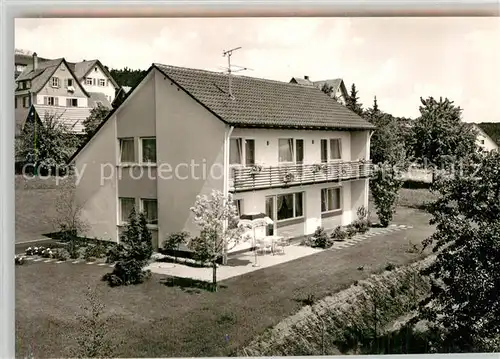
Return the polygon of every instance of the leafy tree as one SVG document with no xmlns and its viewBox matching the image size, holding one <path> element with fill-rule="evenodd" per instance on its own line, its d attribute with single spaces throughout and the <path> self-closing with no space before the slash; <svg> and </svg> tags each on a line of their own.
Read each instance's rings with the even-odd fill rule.
<svg viewBox="0 0 500 359">
<path fill-rule="evenodd" d="M 59 186 L 57 197 L 55 203 L 56 216 L 53 218 L 52 223 L 59 234 L 59 239 L 66 241 L 75 240 L 89 229 L 89 224 L 81 218 L 81 213 L 83 208 L 82 204 L 77 202 L 75 192 L 74 183 L 65 183 Z"/>
<path fill-rule="evenodd" d="M 78 345 L 75 351 L 73 350 L 72 356 L 79 358 L 112 358 L 116 348 L 109 335 L 111 326 L 108 324 L 108 320 L 103 318 L 105 307 L 97 291 L 88 286 L 85 295 L 86 303 L 81 306 L 83 313 L 77 316 L 78 322 L 81 325 L 80 334 L 76 339 Z"/>
<path fill-rule="evenodd" d="M 113 272 L 107 274 L 102 278 L 112 286 L 136 284 L 141 283 L 150 276 L 150 270 L 144 271 L 153 252 L 151 232 L 147 226 L 147 222 L 143 213 L 137 214 L 134 208 L 129 216 L 126 228 L 120 239 L 120 242 L 112 252 L 108 254 L 108 262 L 116 261 Z"/>
<path fill-rule="evenodd" d="M 400 172 L 406 170 L 408 166 L 405 145 L 405 138 L 401 123 L 391 115 L 383 112 L 379 109 L 377 101 L 375 96 L 373 107 L 365 111 L 365 118 L 377 127 L 371 138 L 370 151 L 372 161 L 376 165 L 374 169 L 374 175 L 370 180 L 370 187 L 376 209 L 381 225 L 387 227 L 392 220 L 399 191 L 403 184 Z"/>
<path fill-rule="evenodd" d="M 351 87 L 351 91 L 346 100 L 346 107 L 350 109 L 352 111 L 360 116 L 363 116 L 363 110 L 362 105 L 359 101 L 358 92 L 354 83 L 353 83 Z"/>
<path fill-rule="evenodd" d="M 91 137 L 97 128 L 102 122 L 106 117 L 109 114 L 110 110 L 106 107 L 99 103 L 98 105 L 91 110 L 88 118 L 83 121 L 83 124 L 87 138 Z"/>
<path fill-rule="evenodd" d="M 389 163 L 382 163 L 374 166 L 374 170 L 373 177 L 369 180 L 370 188 L 376 210 L 380 223 L 383 227 L 387 227 L 392 220 L 396 207 L 399 191 L 403 185 L 403 181 L 400 174 L 400 170 L 396 166 Z"/>
<path fill-rule="evenodd" d="M 146 75 L 147 71 L 145 70 L 133 70 L 127 67 L 121 69 L 111 69 L 110 72 L 112 76 L 118 84 L 120 86 L 124 86 L 135 87 L 142 79 Z"/>
<path fill-rule="evenodd" d="M 461 115 L 462 109 L 454 105 L 453 101 L 446 98 L 437 100 L 432 97 L 425 99 L 421 98 L 420 115 L 414 122 L 411 135 L 412 141 L 410 145 L 412 149 L 412 154 L 417 161 L 424 162 L 429 161 L 433 164 L 439 167 L 444 167 L 450 159 L 455 162 L 461 160 L 477 150 L 476 139 L 476 133 L 470 124 L 465 123 L 461 121 Z"/>
<path fill-rule="evenodd" d="M 223 257 L 229 249 L 233 248 L 241 241 L 245 228 L 239 226 L 232 228 L 227 225 L 230 219 L 238 217 L 236 206 L 233 203 L 232 195 L 224 196 L 222 192 L 213 190 L 210 197 L 206 196 L 198 196 L 194 206 L 190 209 L 194 214 L 194 221 L 200 229 L 200 235 L 189 239 L 187 244 L 188 248 L 194 252 L 199 260 L 203 260 L 211 263 L 213 271 L 213 290 L 217 291 L 217 261 Z"/>
<path fill-rule="evenodd" d="M 34 121 L 27 121 L 17 142 L 16 149 L 16 157 L 21 159 L 24 163 L 33 165 L 34 167 L 49 170 L 56 166 L 65 167 L 68 160 L 80 143 L 80 139 L 71 130 L 74 125 L 69 126 L 62 121 L 64 114 L 56 115 L 46 112 L 42 121 L 37 115 Z"/>
<path fill-rule="evenodd" d="M 431 322 L 431 330 L 442 331 L 441 351 L 462 352 L 499 351 L 500 303 L 500 273 L 498 269 L 500 265 L 500 153 L 476 153 L 463 160 L 459 175 L 438 178 L 432 188 L 441 196 L 428 208 L 432 216 L 431 223 L 436 225 L 436 232 L 423 242 L 425 247 L 432 246 L 438 257 L 422 273 L 430 277 L 432 284 L 432 291 L 428 298 L 420 304 L 420 318 Z"/>
<path fill-rule="evenodd" d="M 174 233 L 169 234 L 163 244 L 163 248 L 168 251 L 178 251 L 181 244 L 187 243 L 189 237 L 189 233 L 185 231 Z M 177 252 L 175 252 L 175 261 L 177 261 Z"/>
</svg>

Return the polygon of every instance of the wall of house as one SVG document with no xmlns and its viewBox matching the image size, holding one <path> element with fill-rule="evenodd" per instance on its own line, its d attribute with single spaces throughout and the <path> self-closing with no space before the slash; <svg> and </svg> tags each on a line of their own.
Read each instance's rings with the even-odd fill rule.
<svg viewBox="0 0 500 359">
<path fill-rule="evenodd" d="M 159 223 L 159 238 L 163 240 L 168 233 L 185 230 L 195 235 L 199 233 L 197 226 L 193 223 L 193 217 L 190 208 L 194 205 L 197 195 L 209 195 L 213 189 L 223 191 L 224 140 L 226 129 L 226 125 L 160 73 L 154 69 L 156 94 L 155 99 L 156 117 L 156 130 L 157 138 L 162 138 L 157 143 L 157 161 L 162 164 L 161 177 L 157 183 Z"/>
<path fill-rule="evenodd" d="M 370 131 L 351 131 L 351 159 L 354 160 L 363 159 L 367 159 L 367 139 Z"/>
<path fill-rule="evenodd" d="M 108 77 L 101 69 L 99 66 L 95 66 L 86 76 L 88 78 L 96 79 L 95 85 L 87 85 L 84 78 L 81 83 L 84 88 L 89 92 L 95 92 L 102 93 L 107 96 L 110 103 L 114 100 L 115 96 L 115 88 L 113 84 Z M 106 81 L 105 86 L 99 86 L 99 79 L 102 79 Z"/>
<path fill-rule="evenodd" d="M 82 90 L 77 84 L 77 80 L 71 74 L 63 62 L 51 77 L 58 77 L 60 86 L 58 87 L 52 87 L 52 80 L 50 79 L 44 87 L 37 93 L 36 98 L 36 103 L 42 104 L 44 103 L 43 96 L 59 97 L 59 106 L 66 107 L 66 98 L 78 98 L 78 107 L 88 107 L 88 99 Z M 75 91 L 70 93 L 65 85 L 65 79 L 73 79 L 74 83 L 73 87 Z"/>
<path fill-rule="evenodd" d="M 304 140 L 304 163 L 307 164 L 319 163 L 321 159 L 321 139 L 340 138 L 342 146 L 342 159 L 346 161 L 357 160 L 357 158 L 352 158 L 351 151 L 358 152 L 365 148 L 365 143 L 357 142 L 351 146 L 351 137 L 354 132 L 344 131 L 319 131 L 297 130 L 281 130 L 255 129 L 235 128 L 231 136 L 232 138 L 236 138 L 240 137 L 255 140 L 255 161 L 263 165 L 278 165 L 279 152 L 278 149 L 278 139 L 283 138 L 295 138 Z"/>
<path fill-rule="evenodd" d="M 75 164 L 77 176 L 81 176 L 80 181 L 76 183 L 76 189 L 75 194 L 77 203 L 82 204 L 82 219 L 86 221 L 90 226 L 86 235 L 89 237 L 96 237 L 102 239 L 108 239 L 112 241 L 117 241 L 117 193 L 116 178 L 109 176 L 112 170 L 116 168 L 116 117 L 114 116 L 103 125 L 99 132 L 80 153 L 76 159 Z M 111 164 L 108 166 L 103 164 Z"/>
<path fill-rule="evenodd" d="M 486 151 L 496 150 L 498 149 L 498 145 L 488 136 L 483 135 L 480 131 L 477 137 L 476 141 L 478 145 L 479 146 Z"/>
<path fill-rule="evenodd" d="M 139 152 L 141 137 L 156 137 L 155 94 L 155 78 L 151 73 L 136 90 L 133 96 L 116 112 L 117 120 L 117 138 L 134 138 L 135 159 L 139 160 L 140 153 Z M 156 168 L 149 165 L 140 165 L 138 163 L 133 166 L 121 166 L 117 172 L 118 176 L 118 196 L 123 197 L 136 198 L 136 203 L 139 209 L 140 198 L 144 198 L 157 199 L 157 193 Z"/>
</svg>

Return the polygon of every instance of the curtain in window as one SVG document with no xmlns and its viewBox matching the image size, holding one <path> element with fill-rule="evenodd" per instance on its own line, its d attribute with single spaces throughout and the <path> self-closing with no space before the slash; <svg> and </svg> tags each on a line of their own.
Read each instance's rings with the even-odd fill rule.
<svg viewBox="0 0 500 359">
<path fill-rule="evenodd" d="M 287 194 L 285 195 L 281 195 L 277 196 L 278 200 L 278 220 L 293 218 L 293 194 Z"/>
<path fill-rule="evenodd" d="M 230 164 L 241 164 L 242 162 L 242 148 L 241 139 L 231 139 L 230 142 Z"/>
<path fill-rule="evenodd" d="M 331 190 L 332 194 L 332 210 L 342 209 L 341 208 L 341 199 L 340 188 L 336 188 Z"/>
<path fill-rule="evenodd" d="M 322 212 L 326 212 L 328 207 L 327 206 L 327 189 L 322 189 L 321 192 L 321 210 Z"/>
<path fill-rule="evenodd" d="M 322 163 L 326 163 L 328 160 L 328 155 L 327 140 L 322 139 L 321 142 L 321 161 Z"/>
<path fill-rule="evenodd" d="M 120 141 L 121 151 L 121 162 L 134 162 L 134 141 L 130 139 L 125 139 L 127 140 L 122 140 Z"/>
<path fill-rule="evenodd" d="M 341 155 L 340 140 L 338 139 L 331 139 L 330 142 L 330 159 L 341 159 Z"/>
<path fill-rule="evenodd" d="M 295 196 L 295 217 L 299 217 L 303 216 L 303 193 L 296 193 Z"/>
<path fill-rule="evenodd" d="M 280 139 L 279 142 L 279 162 L 293 162 L 293 139 Z"/>
<path fill-rule="evenodd" d="M 255 164 L 255 141 L 253 140 L 246 140 L 245 143 L 245 150 L 246 164 L 247 166 L 251 166 Z"/>
<path fill-rule="evenodd" d="M 144 162 L 148 162 L 152 163 L 156 162 L 156 140 L 154 139 L 143 139 L 142 142 L 142 161 Z"/>
<path fill-rule="evenodd" d="M 128 218 L 131 212 L 135 205 L 135 199 L 133 198 L 121 198 L 120 203 L 121 201 L 121 221 L 124 222 L 128 222 Z"/>
<path fill-rule="evenodd" d="M 143 208 L 146 219 L 148 224 L 158 224 L 157 204 L 157 200 L 143 200 Z"/>
</svg>

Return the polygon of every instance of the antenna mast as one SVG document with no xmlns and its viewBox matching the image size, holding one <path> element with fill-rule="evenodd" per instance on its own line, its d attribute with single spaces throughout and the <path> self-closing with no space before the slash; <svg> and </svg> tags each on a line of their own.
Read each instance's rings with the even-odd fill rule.
<svg viewBox="0 0 500 359">
<path fill-rule="evenodd" d="M 231 58 L 233 51 L 235 51 L 241 49 L 241 47 L 237 47 L 232 49 L 231 50 L 223 51 L 223 57 L 226 57 L 227 55 L 228 61 L 228 74 L 229 90 L 229 94 L 230 98 L 234 98 L 232 94 L 231 81 L 231 72 L 232 74 L 231 65 Z"/>
</svg>

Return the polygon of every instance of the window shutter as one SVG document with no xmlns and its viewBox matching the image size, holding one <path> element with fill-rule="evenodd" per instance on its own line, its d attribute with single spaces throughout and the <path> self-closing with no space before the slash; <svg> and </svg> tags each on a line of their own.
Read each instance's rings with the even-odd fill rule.
<svg viewBox="0 0 500 359">
<path fill-rule="evenodd" d="M 64 79 L 64 87 L 66 87 L 67 89 L 68 85 L 68 80 L 66 79 Z"/>
<path fill-rule="evenodd" d="M 70 107 L 71 105 L 71 99 L 66 99 L 66 107 Z"/>
<path fill-rule="evenodd" d="M 48 97 L 44 97 L 44 105 L 48 105 Z"/>
<path fill-rule="evenodd" d="M 55 101 L 54 104 L 55 106 L 59 106 L 59 102 L 58 97 L 55 97 L 54 100 Z"/>
</svg>

